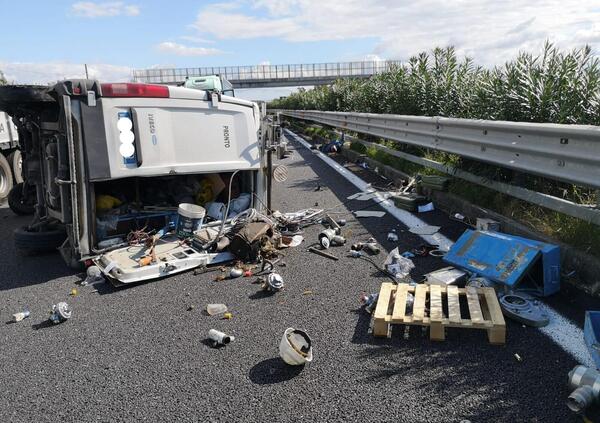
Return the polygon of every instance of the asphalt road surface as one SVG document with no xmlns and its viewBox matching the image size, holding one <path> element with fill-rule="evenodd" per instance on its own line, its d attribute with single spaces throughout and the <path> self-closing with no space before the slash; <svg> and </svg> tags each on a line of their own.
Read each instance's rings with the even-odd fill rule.
<svg viewBox="0 0 600 423">
<path fill-rule="evenodd" d="M 285 290 L 272 296 L 263 295 L 252 277 L 214 282 L 215 272 L 198 275 L 191 273 L 124 289 L 114 289 L 104 283 L 83 288 L 75 285 L 84 277 L 65 267 L 58 253 L 32 257 L 18 255 L 12 248 L 12 230 L 28 221 L 0 207 L 0 320 L 7 324 L 0 324 L 0 422 L 96 421 L 203 422 L 339 421 L 470 422 L 565 422 L 577 420 L 565 405 L 567 372 L 578 362 L 538 330 L 508 322 L 506 346 L 490 346 L 485 331 L 448 329 L 445 342 L 433 343 L 420 327 L 412 327 L 406 336 L 401 327 L 394 330 L 391 339 L 374 339 L 368 332 L 370 316 L 359 309 L 359 293 L 376 292 L 386 279 L 365 261 L 347 257 L 347 246 L 330 249 L 342 259 L 336 262 L 307 252 L 305 247 L 315 241 L 320 227 L 307 228 L 303 246 L 285 251 L 285 267 L 276 267 L 285 280 Z M 293 211 L 311 206 L 334 207 L 355 191 L 348 182 L 301 146 L 285 162 L 291 174 L 285 183 L 274 184 L 274 201 L 280 211 Z M 375 236 L 388 251 L 396 245 L 385 240 L 390 228 L 398 230 L 400 251 L 418 246 L 422 241 L 389 215 L 357 221 L 348 212 L 368 204 L 356 201 L 337 209 L 349 222 L 344 229 L 351 243 Z M 286 327 L 302 328 L 312 336 L 315 360 L 303 368 L 285 366 L 278 355 L 278 343 Z M 45 323 L 52 303 L 67 300 L 74 312 L 71 321 L 53 327 Z M 436 210 L 423 217 L 430 223 L 443 225 L 443 234 L 455 240 L 465 228 Z M 231 345 L 213 350 L 204 339 L 212 327 L 237 337 Z M 200 312 L 209 303 L 227 303 L 234 319 L 226 321 Z M 445 265 L 439 258 L 416 258 L 414 277 Z M 16 324 L 9 323 L 12 314 L 25 307 L 31 310 L 31 318 Z M 67 294 L 76 286 L 80 292 L 75 298 Z M 316 192 L 317 181 L 325 188 Z M 385 256 L 383 251 L 377 259 L 382 262 Z"/>
</svg>

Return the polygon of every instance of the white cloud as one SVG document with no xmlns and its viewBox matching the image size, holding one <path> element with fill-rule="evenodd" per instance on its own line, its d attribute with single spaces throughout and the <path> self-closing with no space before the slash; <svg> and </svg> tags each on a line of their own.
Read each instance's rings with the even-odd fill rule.
<svg viewBox="0 0 600 423">
<path fill-rule="evenodd" d="M 129 5 L 122 2 L 105 2 L 101 3 L 89 2 L 77 2 L 71 5 L 71 12 L 76 16 L 88 18 L 109 17 L 122 15 L 129 16 L 136 16 L 140 14 L 140 8 L 136 5 Z"/>
<path fill-rule="evenodd" d="M 198 44 L 212 44 L 216 42 L 207 38 L 205 38 L 194 36 L 189 36 L 186 35 L 178 37 L 182 40 Z"/>
<path fill-rule="evenodd" d="M 157 49 L 163 53 L 167 53 L 174 54 L 180 56 L 208 56 L 222 54 L 222 51 L 214 48 L 200 47 L 192 47 L 177 43 L 173 42 L 163 42 L 157 45 Z"/>
<path fill-rule="evenodd" d="M 405 60 L 413 54 L 439 46 L 454 45 L 459 53 L 471 55 L 479 63 L 487 65 L 500 64 L 513 57 L 520 50 L 538 51 L 545 39 L 549 39 L 561 47 L 567 48 L 600 41 L 600 29 L 595 22 L 600 21 L 600 12 L 595 1 L 587 0 L 508 0 L 500 2 L 496 0 L 421 0 L 417 1 L 395 0 L 248 0 L 250 7 L 244 9 L 239 2 L 228 9 L 208 6 L 200 11 L 194 26 L 202 34 L 209 34 L 220 39 L 245 39 L 275 37 L 290 42 L 305 42 L 331 40 L 376 39 L 376 46 L 371 53 L 393 59 Z M 206 22 L 219 22 L 219 25 L 206 25 Z"/>
<path fill-rule="evenodd" d="M 34 62 L 0 62 L 0 68 L 5 74 L 7 80 L 11 82 L 26 84 L 43 84 L 52 83 L 60 80 L 74 78 L 85 78 L 85 71 L 84 64 L 79 64 L 63 62 L 34 63 Z M 103 82 L 120 82 L 130 80 L 132 71 L 131 67 L 106 64 L 88 64 L 88 74 L 90 78 L 99 80 Z"/>
</svg>

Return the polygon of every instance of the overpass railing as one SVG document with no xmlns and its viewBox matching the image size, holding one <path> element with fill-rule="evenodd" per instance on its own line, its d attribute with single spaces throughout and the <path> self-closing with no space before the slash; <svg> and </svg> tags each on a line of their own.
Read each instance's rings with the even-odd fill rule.
<svg viewBox="0 0 600 423">
<path fill-rule="evenodd" d="M 132 77 L 135 82 L 156 83 L 162 83 L 169 84 L 183 82 L 186 77 L 214 75 L 218 74 L 223 76 L 231 82 L 244 81 L 289 80 L 306 80 L 322 78 L 331 79 L 350 77 L 366 77 L 388 71 L 394 67 L 400 65 L 401 61 L 362 61 L 360 62 L 322 63 L 304 64 L 268 65 L 185 68 L 146 69 L 134 70 Z"/>
</svg>

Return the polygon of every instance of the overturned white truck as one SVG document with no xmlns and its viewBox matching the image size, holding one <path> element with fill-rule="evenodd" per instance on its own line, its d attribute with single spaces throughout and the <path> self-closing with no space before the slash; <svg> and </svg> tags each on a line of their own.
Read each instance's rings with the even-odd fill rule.
<svg viewBox="0 0 600 423">
<path fill-rule="evenodd" d="M 6 113 L 0 111 L 0 200 L 6 198 L 15 184 L 23 183 L 21 169 L 21 154 L 18 148 L 18 132 L 11 119 Z"/>
<path fill-rule="evenodd" d="M 23 212 L 33 212 L 32 224 L 15 230 L 15 246 L 21 250 L 39 251 L 59 248 L 67 263 L 72 265 L 94 258 L 108 276 L 125 283 L 162 276 L 212 262 L 217 253 L 194 248 L 182 248 L 164 254 L 154 268 L 139 269 L 137 258 L 130 255 L 121 257 L 122 263 L 105 263 L 108 252 L 127 243 L 132 234 L 156 231 L 173 221 L 179 203 L 210 204 L 227 204 L 243 194 L 252 209 L 265 210 L 270 199 L 270 158 L 261 131 L 262 117 L 257 104 L 215 92 L 169 86 L 132 83 L 102 83 L 92 80 L 66 80 L 49 87 L 31 86 L 0 86 L 0 108 L 12 116 L 17 129 L 22 151 L 24 184 L 16 195 Z M 157 245 L 156 251 L 170 250 Z"/>
</svg>

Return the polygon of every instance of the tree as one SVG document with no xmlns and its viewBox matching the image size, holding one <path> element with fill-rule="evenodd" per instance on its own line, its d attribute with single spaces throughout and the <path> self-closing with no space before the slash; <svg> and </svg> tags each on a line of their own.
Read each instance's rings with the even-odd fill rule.
<svg viewBox="0 0 600 423">
<path fill-rule="evenodd" d="M 7 84 L 7 81 L 2 71 L 0 69 L 0 85 L 4 85 Z"/>
</svg>

